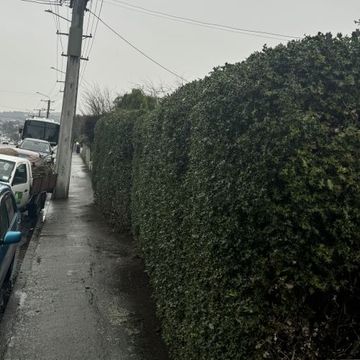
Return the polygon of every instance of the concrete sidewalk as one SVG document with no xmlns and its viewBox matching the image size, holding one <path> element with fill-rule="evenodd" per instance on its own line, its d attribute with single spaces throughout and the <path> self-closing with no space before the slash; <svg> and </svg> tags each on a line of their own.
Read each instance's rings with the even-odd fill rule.
<svg viewBox="0 0 360 360">
<path fill-rule="evenodd" d="M 34 239 L 30 245 L 3 319 L 0 325 L 0 359 L 9 360 L 21 359 L 26 360 L 38 359 L 51 360 L 81 359 L 92 360 L 106 359 L 127 360 L 166 360 L 168 355 L 157 331 L 159 326 L 156 321 L 142 262 L 136 255 L 132 241 L 129 237 L 114 233 L 94 207 L 93 196 L 90 179 L 80 157 L 74 154 L 70 190 L 69 200 L 51 202 L 47 211 L 46 220 L 38 239 Z"/>
</svg>

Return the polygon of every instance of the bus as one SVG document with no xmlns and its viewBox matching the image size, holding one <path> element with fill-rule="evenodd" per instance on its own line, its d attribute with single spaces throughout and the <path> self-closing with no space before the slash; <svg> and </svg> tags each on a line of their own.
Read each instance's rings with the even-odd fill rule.
<svg viewBox="0 0 360 360">
<path fill-rule="evenodd" d="M 58 143 L 60 124 L 55 121 L 51 119 L 39 118 L 33 117 L 35 118 L 26 118 L 23 129 L 20 129 L 21 139 L 30 138 L 45 140 L 49 142 L 52 146 L 56 146 Z"/>
</svg>

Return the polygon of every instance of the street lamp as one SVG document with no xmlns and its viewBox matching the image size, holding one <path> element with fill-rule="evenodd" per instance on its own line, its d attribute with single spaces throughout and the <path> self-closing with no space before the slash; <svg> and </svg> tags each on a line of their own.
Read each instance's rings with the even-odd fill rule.
<svg viewBox="0 0 360 360">
<path fill-rule="evenodd" d="M 47 95 L 37 91 L 36 94 L 40 94 L 39 95 L 47 97 L 49 99 L 51 98 Z"/>
<path fill-rule="evenodd" d="M 63 74 L 65 74 L 67 73 L 59 69 L 52 66 L 51 65 L 50 69 L 54 70 Z"/>
</svg>

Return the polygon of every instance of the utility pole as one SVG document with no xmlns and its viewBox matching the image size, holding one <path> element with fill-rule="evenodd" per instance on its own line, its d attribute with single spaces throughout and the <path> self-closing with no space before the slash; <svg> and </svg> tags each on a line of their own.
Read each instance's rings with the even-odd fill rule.
<svg viewBox="0 0 360 360">
<path fill-rule="evenodd" d="M 69 3 L 72 8 L 72 18 L 69 35 L 68 49 L 68 53 L 63 56 L 68 56 L 67 65 L 62 110 L 61 114 L 59 139 L 56 162 L 56 170 L 58 175 L 57 182 L 53 198 L 58 199 L 66 199 L 68 195 L 70 179 L 72 152 L 72 132 L 73 122 L 76 111 L 76 107 L 78 87 L 83 33 L 83 20 L 87 2 L 89 0 L 73 0 Z"/>
<path fill-rule="evenodd" d="M 50 99 L 46 100 L 40 100 L 46 102 L 47 104 L 46 114 L 46 118 L 49 118 L 50 111 L 54 111 L 55 110 L 50 108 L 51 105 L 52 104 L 50 103 L 55 101 L 51 101 Z"/>
<path fill-rule="evenodd" d="M 49 118 L 49 115 L 50 111 L 53 111 L 53 109 L 50 109 L 51 103 L 56 101 L 51 101 L 50 97 L 47 95 L 37 91 L 36 93 L 43 96 L 47 97 L 49 99 L 45 100 L 41 99 L 42 102 L 46 102 L 47 103 L 47 107 L 46 118 Z M 40 115 L 39 116 L 40 118 Z"/>
<path fill-rule="evenodd" d="M 41 116 L 41 112 L 46 110 L 43 108 L 39 109 L 39 108 L 35 109 L 34 110 L 34 111 L 38 111 L 38 115 L 39 119 Z"/>
</svg>

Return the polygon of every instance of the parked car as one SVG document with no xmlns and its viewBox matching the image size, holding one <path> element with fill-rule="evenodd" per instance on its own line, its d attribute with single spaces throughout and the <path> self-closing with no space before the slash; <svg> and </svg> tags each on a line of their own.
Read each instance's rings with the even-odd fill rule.
<svg viewBox="0 0 360 360">
<path fill-rule="evenodd" d="M 0 289 L 2 289 L 10 282 L 14 268 L 16 249 L 21 239 L 21 232 L 19 231 L 20 221 L 20 215 L 16 205 L 15 199 L 10 187 L 0 183 Z"/>
<path fill-rule="evenodd" d="M 48 141 L 37 139 L 29 138 L 25 138 L 18 146 L 18 148 L 35 152 L 39 153 L 42 158 L 46 159 L 47 162 L 53 162 L 53 151 L 51 145 Z"/>
<path fill-rule="evenodd" d="M 45 163 L 41 165 L 34 163 L 27 159 L 20 156 L 13 156 L 2 154 L 0 152 L 0 183 L 2 183 L 10 186 L 12 191 L 15 195 L 16 203 L 20 211 L 28 210 L 28 215 L 33 218 L 37 217 L 38 213 L 44 207 L 46 200 L 47 192 L 53 192 L 56 182 L 56 175 L 53 171 L 53 165 Z"/>
</svg>

